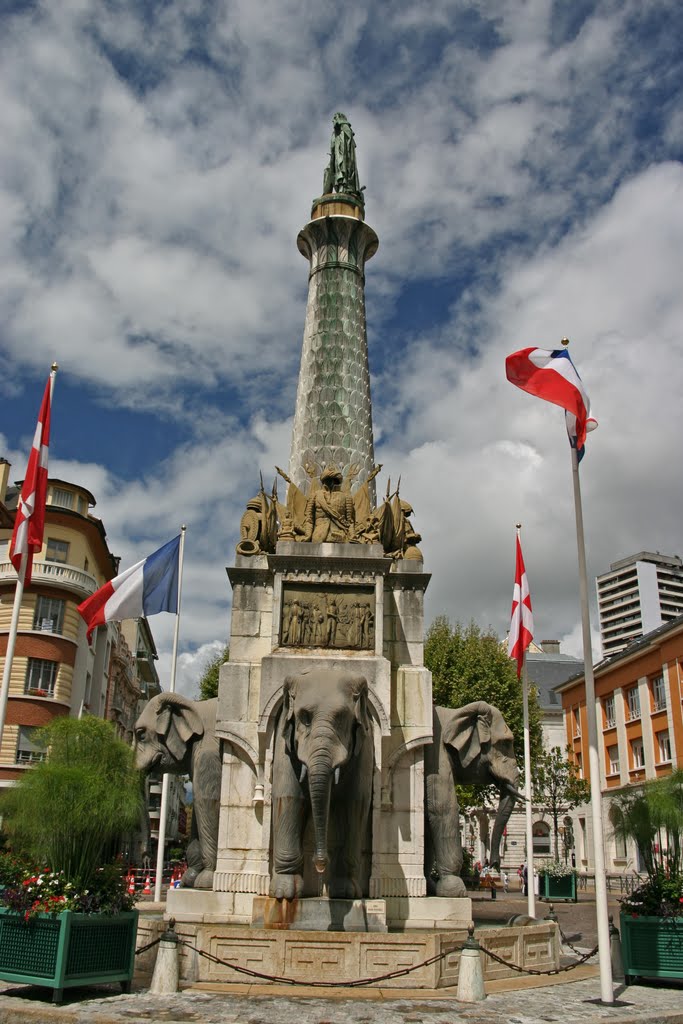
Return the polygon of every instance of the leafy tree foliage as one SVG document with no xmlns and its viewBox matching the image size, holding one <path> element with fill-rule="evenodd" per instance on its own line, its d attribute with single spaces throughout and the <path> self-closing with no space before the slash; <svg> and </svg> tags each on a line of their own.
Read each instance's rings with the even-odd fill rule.
<svg viewBox="0 0 683 1024">
<path fill-rule="evenodd" d="M 554 850 L 559 851 L 559 819 L 574 807 L 590 799 L 590 785 L 579 777 L 577 765 L 568 758 L 569 748 L 564 752 L 558 745 L 548 750 L 544 750 L 534 759 L 532 783 L 533 797 L 535 803 L 547 808 L 552 818 L 555 843 Z M 564 860 L 567 860 L 570 844 L 565 841 L 564 848 Z"/>
<path fill-rule="evenodd" d="M 199 682 L 199 700 L 205 700 L 217 697 L 218 691 L 219 674 L 221 665 L 229 660 L 229 646 L 225 644 L 225 647 L 213 658 L 208 661 L 205 668 L 202 676 Z"/>
<path fill-rule="evenodd" d="M 140 819 L 142 793 L 139 772 L 135 769 L 133 749 L 118 738 L 111 723 L 92 716 L 79 719 L 60 717 L 36 733 L 35 740 L 48 751 L 47 759 L 34 765 L 2 799 L 4 823 L 14 850 L 30 859 L 35 866 L 47 865 L 53 871 L 63 871 L 68 881 L 89 884 L 105 858 L 107 847 L 119 834 L 137 826 Z"/>
<path fill-rule="evenodd" d="M 452 626 L 446 617 L 441 616 L 436 618 L 428 630 L 425 639 L 425 664 L 432 671 L 434 702 L 441 706 L 456 708 L 474 701 L 483 700 L 497 707 L 502 713 L 514 736 L 515 749 L 521 769 L 523 763 L 523 704 L 522 687 L 516 673 L 516 664 L 508 656 L 499 639 L 492 630 L 484 631 L 472 621 L 467 627 L 459 623 Z M 535 690 L 530 687 L 529 700 L 530 737 L 532 762 L 542 749 L 540 711 Z"/>
</svg>

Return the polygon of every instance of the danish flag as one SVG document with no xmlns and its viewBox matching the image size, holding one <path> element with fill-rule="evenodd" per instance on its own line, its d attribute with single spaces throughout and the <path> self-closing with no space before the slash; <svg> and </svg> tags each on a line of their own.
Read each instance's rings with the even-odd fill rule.
<svg viewBox="0 0 683 1024">
<path fill-rule="evenodd" d="M 20 574 L 22 558 L 26 554 L 25 586 L 31 583 L 33 555 L 40 552 L 43 542 L 48 471 L 48 457 L 50 422 L 51 379 L 48 379 L 40 410 L 32 447 L 18 505 L 9 553 L 13 565 L 16 571 Z"/>
<path fill-rule="evenodd" d="M 529 586 L 523 558 L 519 534 L 516 538 L 516 561 L 515 580 L 511 616 L 511 622 L 508 641 L 508 650 L 509 656 L 517 661 L 517 674 L 520 678 L 525 652 L 533 638 L 533 618 Z"/>
</svg>

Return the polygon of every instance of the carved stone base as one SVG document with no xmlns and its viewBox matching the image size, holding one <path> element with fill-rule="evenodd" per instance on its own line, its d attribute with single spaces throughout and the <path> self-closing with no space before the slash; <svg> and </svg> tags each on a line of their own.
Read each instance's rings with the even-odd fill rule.
<svg viewBox="0 0 683 1024">
<path fill-rule="evenodd" d="M 416 898 L 412 897 L 391 897 L 386 899 L 387 923 L 392 930 L 431 929 L 466 929 L 472 920 L 472 900 L 468 897 L 455 899 L 435 897 Z"/>
</svg>

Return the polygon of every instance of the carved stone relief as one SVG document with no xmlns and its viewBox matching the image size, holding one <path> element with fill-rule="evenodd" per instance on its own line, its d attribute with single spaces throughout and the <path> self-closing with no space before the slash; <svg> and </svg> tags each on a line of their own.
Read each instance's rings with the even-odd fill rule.
<svg viewBox="0 0 683 1024">
<path fill-rule="evenodd" d="M 335 649 L 375 650 L 375 595 L 374 588 L 340 586 L 319 588 L 284 583 L 283 592 L 280 637 L 281 645 L 291 647 L 315 647 Z"/>
</svg>

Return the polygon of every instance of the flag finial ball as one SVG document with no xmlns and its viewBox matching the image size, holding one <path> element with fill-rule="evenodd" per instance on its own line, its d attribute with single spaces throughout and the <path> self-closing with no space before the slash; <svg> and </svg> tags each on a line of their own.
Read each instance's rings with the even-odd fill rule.
<svg viewBox="0 0 683 1024">
<path fill-rule="evenodd" d="M 564 346 L 568 346 L 569 344 L 569 338 L 565 337 L 564 336 L 561 340 L 561 344 Z"/>
<path fill-rule="evenodd" d="M 516 523 L 516 529 L 521 529 L 522 525 L 523 524 L 519 523 L 520 522 Z"/>
<path fill-rule="evenodd" d="M 57 372 L 59 368 L 58 364 L 54 361 L 51 365 L 51 371 L 53 372 Z"/>
</svg>

